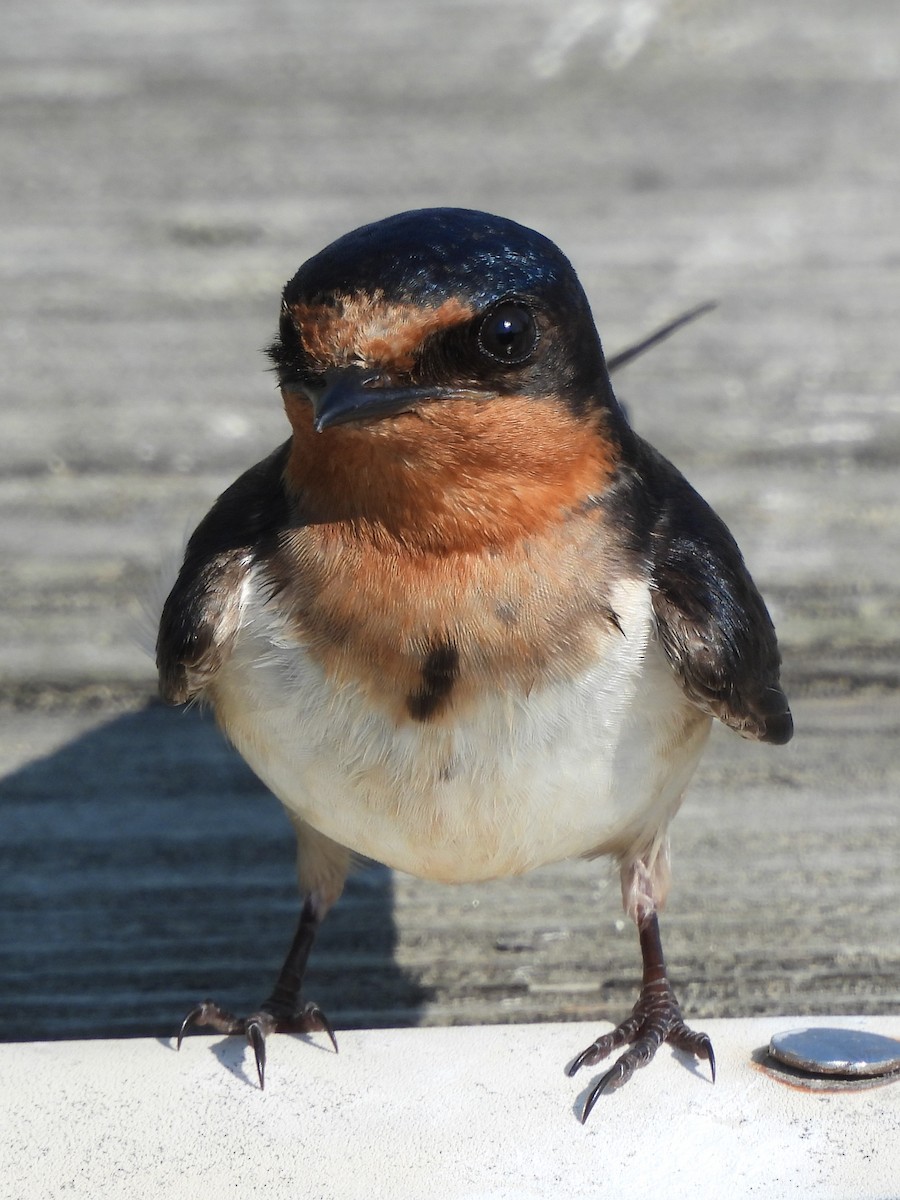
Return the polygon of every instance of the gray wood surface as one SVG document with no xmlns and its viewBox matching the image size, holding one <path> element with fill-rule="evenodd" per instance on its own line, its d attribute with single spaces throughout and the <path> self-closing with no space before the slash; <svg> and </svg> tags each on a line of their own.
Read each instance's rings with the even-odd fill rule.
<svg viewBox="0 0 900 1200">
<path fill-rule="evenodd" d="M 676 462 L 730 523 L 776 616 L 798 720 L 795 743 L 780 751 L 717 735 L 673 831 L 675 884 L 663 931 L 674 978 L 691 1015 L 891 1011 L 900 1002 L 898 740 L 900 729 L 900 288 L 900 10 L 893 0 L 646 3 L 397 3 L 186 0 L 170 4 L 7 0 L 0 57 L 0 335 L 4 367 L 0 396 L 0 856 L 0 1029 L 13 1038 L 170 1031 L 188 1004 L 206 993 L 241 1009 L 265 995 L 296 919 L 291 836 L 278 806 L 199 716 L 155 707 L 143 606 L 154 611 L 184 536 L 225 485 L 286 435 L 261 348 L 273 334 L 281 286 L 303 259 L 352 226 L 412 206 L 454 202 L 505 213 L 553 236 L 578 266 L 610 352 L 687 306 L 716 297 L 718 310 L 623 372 L 616 383 L 637 427 Z M 639 971 L 637 945 L 604 864 L 570 864 L 491 887 L 444 889 L 375 869 L 360 873 L 327 923 L 311 967 L 310 990 L 339 1025 L 618 1016 L 630 1005 Z"/>
</svg>

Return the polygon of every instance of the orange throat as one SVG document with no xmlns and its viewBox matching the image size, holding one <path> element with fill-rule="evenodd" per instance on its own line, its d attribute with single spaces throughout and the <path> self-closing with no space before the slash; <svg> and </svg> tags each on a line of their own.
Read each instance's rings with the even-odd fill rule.
<svg viewBox="0 0 900 1200">
<path fill-rule="evenodd" d="M 284 480 L 312 521 L 344 525 L 352 536 L 365 537 L 384 545 L 432 553 L 467 552 L 502 546 L 540 532 L 602 490 L 617 462 L 617 446 L 605 436 L 596 414 L 577 418 L 562 403 L 519 396 L 487 397 L 483 402 L 457 401 L 424 405 L 412 412 L 366 424 L 342 426 L 315 433 L 310 403 L 298 395 L 285 394 L 285 407 L 294 432 Z"/>
</svg>

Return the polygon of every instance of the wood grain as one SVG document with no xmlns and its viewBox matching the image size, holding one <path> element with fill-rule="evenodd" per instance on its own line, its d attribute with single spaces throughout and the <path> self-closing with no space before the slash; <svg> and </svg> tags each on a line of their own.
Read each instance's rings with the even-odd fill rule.
<svg viewBox="0 0 900 1200">
<path fill-rule="evenodd" d="M 803 0 L 735 7 L 716 0 L 644 5 L 645 25 L 628 24 L 636 6 L 558 6 L 528 0 L 490 16 L 476 0 L 432 7 L 401 0 L 376 30 L 364 2 L 77 6 L 9 0 L 0 55 L 3 172 L 0 178 L 0 558 L 0 856 L 0 1017 L 6 1038 L 171 1032 L 187 1005 L 206 994 L 242 1008 L 267 992 L 295 921 L 292 835 L 277 806 L 197 715 L 154 708 L 152 666 L 135 633 L 143 600 L 158 612 L 161 572 L 216 494 L 286 436 L 287 425 L 261 350 L 274 336 L 282 285 L 304 259 L 350 227 L 415 205 L 459 203 L 503 213 L 554 237 L 579 269 L 610 353 L 694 303 L 716 297 L 718 309 L 623 371 L 615 384 L 637 428 L 674 461 L 729 522 L 777 619 L 799 732 L 783 751 L 718 736 L 674 829 L 674 891 L 662 930 L 674 978 L 690 1015 L 888 1011 L 899 1004 L 897 738 L 900 721 L 900 339 L 897 55 L 900 9 L 888 0 Z M 442 889 L 374 870 L 359 875 L 327 923 L 311 966 L 310 993 L 342 1025 L 510 1020 L 622 1014 L 638 978 L 638 947 L 602 865 L 575 864 L 487 888 Z"/>
</svg>

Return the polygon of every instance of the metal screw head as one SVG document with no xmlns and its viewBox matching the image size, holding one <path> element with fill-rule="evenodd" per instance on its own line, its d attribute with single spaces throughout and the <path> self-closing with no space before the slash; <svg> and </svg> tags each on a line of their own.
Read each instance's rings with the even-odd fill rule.
<svg viewBox="0 0 900 1200">
<path fill-rule="evenodd" d="M 814 1027 L 772 1035 L 769 1046 L 770 1055 L 783 1064 L 811 1075 L 868 1078 L 885 1075 L 900 1070 L 900 1041 L 881 1035 L 863 1031 L 831 1027 Z"/>
</svg>

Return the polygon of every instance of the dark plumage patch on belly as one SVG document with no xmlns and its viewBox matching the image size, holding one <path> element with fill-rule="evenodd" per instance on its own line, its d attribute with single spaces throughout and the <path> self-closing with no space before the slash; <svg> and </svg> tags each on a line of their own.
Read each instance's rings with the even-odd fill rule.
<svg viewBox="0 0 900 1200">
<path fill-rule="evenodd" d="M 415 692 L 408 695 L 406 702 L 408 712 L 416 721 L 427 721 L 443 708 L 451 693 L 459 674 L 459 650 L 452 642 L 441 641 L 433 646 L 424 661 L 421 674 L 421 687 Z"/>
</svg>

